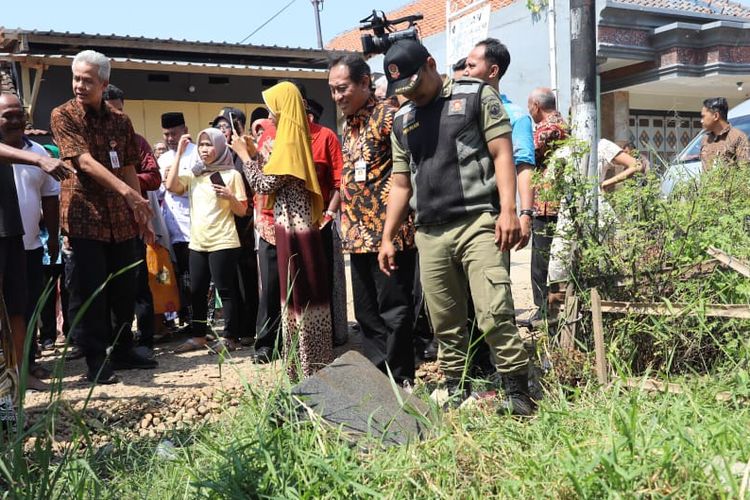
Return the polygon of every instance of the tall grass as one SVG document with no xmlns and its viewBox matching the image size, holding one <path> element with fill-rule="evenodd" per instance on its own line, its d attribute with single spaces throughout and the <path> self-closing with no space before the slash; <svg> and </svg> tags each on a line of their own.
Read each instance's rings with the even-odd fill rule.
<svg viewBox="0 0 750 500">
<path fill-rule="evenodd" d="M 373 440 L 355 444 L 326 422 L 297 418 L 293 401 L 282 381 L 267 394 L 247 390 L 236 413 L 226 415 L 222 421 L 187 434 L 175 433 L 169 437 L 176 446 L 174 456 L 165 458 L 157 453 L 157 441 L 126 442 L 118 439 L 105 455 L 91 452 L 66 466 L 66 482 L 58 482 L 55 497 L 81 497 L 82 492 L 113 498 L 506 498 L 697 497 L 738 496 L 743 478 L 732 474 L 733 465 L 750 457 L 750 443 L 746 438 L 750 410 L 739 402 L 717 403 L 715 393 L 740 381 L 698 379 L 684 383 L 684 393 L 676 395 L 626 391 L 616 385 L 604 391 L 583 386 L 571 398 L 563 387 L 553 386 L 537 417 L 528 421 L 515 420 L 478 409 L 451 412 L 435 422 L 428 439 L 403 446 L 386 447 Z"/>
<path fill-rule="evenodd" d="M 606 321 L 611 363 L 619 376 L 664 374 L 681 387 L 681 393 L 656 393 L 620 387 L 620 381 L 606 388 L 595 386 L 588 370 L 578 374 L 573 388 L 558 382 L 555 367 L 546 382 L 546 395 L 535 418 L 520 420 L 498 415 L 491 409 L 478 407 L 444 413 L 432 421 L 424 440 L 391 447 L 373 438 L 358 441 L 314 416 L 301 417 L 286 374 L 281 372 L 270 388 L 258 389 L 246 380 L 239 405 L 216 422 L 190 430 L 172 430 L 157 439 L 127 439 L 113 432 L 111 445 L 95 450 L 82 419 L 71 445 L 62 454 L 51 449 L 56 407 L 52 401 L 48 418 L 9 437 L 0 456 L 0 477 L 9 498 L 565 498 L 736 498 L 747 494 L 749 478 L 750 379 L 746 322 L 719 322 L 697 316 L 675 320 L 624 317 Z M 583 246 L 582 283 L 594 282 L 604 290 L 612 276 L 651 277 L 666 264 L 685 265 L 700 259 L 707 243 L 714 242 L 736 256 L 748 258 L 750 235 L 740 221 L 750 214 L 747 183 L 737 181 L 750 171 L 746 166 L 723 179 L 719 171 L 692 188 L 679 189 L 671 201 L 656 200 L 655 185 L 631 186 L 614 200 L 623 222 L 613 248 L 593 242 Z M 720 301 L 748 303 L 748 280 L 720 271 L 696 282 L 682 282 L 669 275 L 653 287 L 625 289 L 637 300 L 680 301 L 698 309 L 701 303 Z M 579 346 L 586 350 L 591 341 L 584 321 Z M 33 450 L 23 450 L 23 444 L 32 433 L 40 437 Z M 727 391 L 732 395 L 728 402 L 717 401 L 717 393 Z M 415 394 L 427 401 L 426 388 L 417 385 Z M 285 362 L 298 363 L 293 352 Z"/>
<path fill-rule="evenodd" d="M 61 412 L 72 410 L 62 398 L 62 381 L 67 343 L 54 369 L 49 402 L 41 418 L 32 423 L 27 420 L 24 402 L 29 359 L 33 339 L 36 334 L 36 325 L 42 309 L 52 295 L 54 284 L 50 281 L 45 287 L 36 305 L 26 332 L 23 357 L 20 366 L 17 422 L 0 432 L 0 487 L 4 489 L 4 496 L 11 498 L 54 498 L 61 491 L 66 491 L 66 495 L 85 496 L 89 493 L 89 478 L 96 478 L 82 450 L 92 448 L 91 432 L 82 416 L 88 405 L 94 389 L 93 384 L 86 397 L 81 412 L 72 412 L 74 418 L 71 441 L 60 449 L 55 440 L 55 429 L 60 423 Z M 115 278 L 136 268 L 140 261 L 132 264 L 109 276 L 84 303 L 70 325 L 71 330 L 78 324 L 90 305 Z M 116 332 L 118 336 L 130 332 Z"/>
</svg>

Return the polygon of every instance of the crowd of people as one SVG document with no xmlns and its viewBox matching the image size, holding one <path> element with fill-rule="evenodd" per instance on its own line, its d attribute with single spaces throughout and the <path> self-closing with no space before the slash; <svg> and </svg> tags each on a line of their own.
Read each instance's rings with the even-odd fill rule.
<svg viewBox="0 0 750 500">
<path fill-rule="evenodd" d="M 504 390 L 501 410 L 518 415 L 531 415 L 537 406 L 528 393 L 528 355 L 519 334 L 510 282 L 510 251 L 532 243 L 531 282 L 536 313 L 528 322 L 545 319 L 550 299 L 550 254 L 560 209 L 557 201 L 541 201 L 534 192 L 544 186 L 547 166 L 570 133 L 551 89 L 540 87 L 530 92 L 525 110 L 512 102 L 500 89 L 511 55 L 501 42 L 491 38 L 479 42 L 448 78 L 440 74 L 434 57 L 416 40 L 399 40 L 385 54 L 382 77 L 375 80 L 367 62 L 357 54 L 342 55 L 330 61 L 328 80 L 331 96 L 345 120 L 341 135 L 318 123 L 324 108 L 294 82 L 279 82 L 261 94 L 269 115 L 248 125 L 245 114 L 237 108 L 223 108 L 208 127 L 192 135 L 180 110 L 161 115 L 163 141 L 150 146 L 123 112 L 125 94 L 111 83 L 109 58 L 90 49 L 77 54 L 72 63 L 72 99 L 52 110 L 51 127 L 55 145 L 46 149 L 25 137 L 25 109 L 13 93 L 0 96 L 0 271 L 11 336 L 3 328 L 3 352 L 6 366 L 21 365 L 27 323 L 37 321 L 41 349 L 55 347 L 55 291 L 60 292 L 69 357 L 85 357 L 88 381 L 101 384 L 118 383 L 120 370 L 156 368 L 153 346 L 161 337 L 183 336 L 174 353 L 208 349 L 218 354 L 253 345 L 253 362 L 265 363 L 284 356 L 292 379 L 310 376 L 333 360 L 333 348 L 347 341 L 344 254 L 349 256 L 355 318 L 362 336 L 362 349 L 371 362 L 405 386 L 414 382 L 416 331 L 424 311 L 429 319 L 427 357 L 437 352 L 450 404 L 458 404 L 470 395 L 467 356 Z M 705 165 L 711 154 L 747 156 L 747 144 L 726 121 L 726 100 L 716 99 L 704 102 Z M 646 163 L 604 138 L 599 146 L 601 188 L 605 193 L 644 169 Z M 146 262 L 160 249 L 167 259 L 160 284 L 171 284 L 176 298 L 169 309 L 154 298 L 154 272 Z M 28 387 L 44 391 L 45 374 L 32 347 L 28 361 Z M 223 318 L 221 336 L 213 338 L 210 319 L 219 301 Z M 45 282 L 61 280 L 35 315 Z M 540 172 L 541 184 L 531 181 L 535 170 Z M 482 336 L 475 354 L 468 347 Z"/>
</svg>

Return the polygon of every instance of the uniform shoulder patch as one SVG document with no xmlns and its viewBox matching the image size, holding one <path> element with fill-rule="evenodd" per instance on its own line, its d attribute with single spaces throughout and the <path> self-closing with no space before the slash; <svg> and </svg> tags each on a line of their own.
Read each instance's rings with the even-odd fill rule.
<svg viewBox="0 0 750 500">
<path fill-rule="evenodd" d="M 489 103 L 489 113 L 491 117 L 496 119 L 501 117 L 502 115 L 502 107 L 500 101 L 495 101 L 497 102 L 493 102 Z"/>
</svg>

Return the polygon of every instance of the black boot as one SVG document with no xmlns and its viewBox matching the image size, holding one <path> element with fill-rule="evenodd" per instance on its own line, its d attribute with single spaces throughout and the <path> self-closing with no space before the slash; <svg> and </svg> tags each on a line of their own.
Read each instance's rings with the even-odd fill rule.
<svg viewBox="0 0 750 500">
<path fill-rule="evenodd" d="M 526 371 L 502 375 L 502 383 L 505 394 L 505 398 L 502 402 L 498 411 L 502 414 L 508 414 L 516 416 L 532 416 L 536 411 L 536 405 L 529 395 L 528 390 L 528 375 Z"/>
<path fill-rule="evenodd" d="M 456 379 L 445 379 L 445 388 L 447 391 L 447 399 L 443 405 L 443 410 L 458 408 L 464 401 L 470 397 L 471 393 L 471 385 L 468 380 Z"/>
<path fill-rule="evenodd" d="M 433 361 L 437 360 L 438 354 L 438 345 L 437 340 L 434 336 L 426 346 L 423 352 L 423 361 Z"/>
</svg>

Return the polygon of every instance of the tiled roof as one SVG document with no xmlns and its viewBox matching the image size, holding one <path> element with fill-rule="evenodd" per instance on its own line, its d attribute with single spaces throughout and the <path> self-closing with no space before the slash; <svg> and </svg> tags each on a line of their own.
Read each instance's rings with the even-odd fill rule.
<svg viewBox="0 0 750 500">
<path fill-rule="evenodd" d="M 727 0 L 615 0 L 617 3 L 628 4 L 640 7 L 678 11 L 708 15 L 735 17 L 745 19 L 750 19 L 750 8 L 749 8 L 738 2 Z"/>
<path fill-rule="evenodd" d="M 617 3 L 633 5 L 647 9 L 661 9 L 708 15 L 734 17 L 750 20 L 750 9 L 739 3 L 729 0 L 613 0 Z M 387 18 L 392 19 L 416 13 L 424 14 L 424 19 L 418 23 L 421 39 L 446 30 L 445 16 L 446 0 L 415 0 L 396 10 L 386 13 Z M 361 51 L 360 38 L 361 32 L 357 27 L 337 36 L 328 42 L 327 49 Z M 514 3 L 515 0 L 491 0 L 491 9 L 494 11 Z"/>
<path fill-rule="evenodd" d="M 393 19 L 420 12 L 425 18 L 417 23 L 421 38 L 425 38 L 434 34 L 444 31 L 446 26 L 445 19 L 445 10 L 446 4 L 445 0 L 415 0 L 398 9 L 386 13 L 386 18 Z M 361 33 L 357 27 L 337 36 L 328 42 L 326 48 L 333 50 L 346 50 L 361 51 L 360 37 Z M 491 0 L 490 4 L 493 11 L 514 3 L 515 0 Z"/>
<path fill-rule="evenodd" d="M 11 75 L 12 75 L 11 63 L 5 60 L 0 59 L 0 91 L 3 93 L 16 93 L 15 83 Z"/>
</svg>

